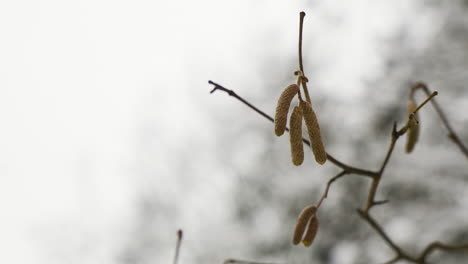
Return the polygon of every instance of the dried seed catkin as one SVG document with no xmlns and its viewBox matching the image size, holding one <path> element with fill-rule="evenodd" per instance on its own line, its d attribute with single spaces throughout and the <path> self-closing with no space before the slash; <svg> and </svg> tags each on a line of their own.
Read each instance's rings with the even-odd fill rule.
<svg viewBox="0 0 468 264">
<path fill-rule="evenodd" d="M 293 164 L 297 166 L 301 165 L 304 159 L 304 154 L 302 138 L 302 111 L 299 106 L 295 106 L 291 115 L 290 120 L 290 138 L 291 156 Z"/>
<path fill-rule="evenodd" d="M 407 133 L 407 137 L 405 149 L 406 153 L 411 153 L 414 148 L 415 145 L 418 140 L 420 131 L 420 124 L 417 124 L 415 120 L 411 118 L 409 125 L 409 127 Z M 412 99 L 410 99 L 407 104 L 407 114 L 410 115 L 417 107 L 417 106 L 416 102 Z M 414 117 L 419 121 L 419 118 L 417 112 Z"/>
<path fill-rule="evenodd" d="M 303 245 L 307 247 L 309 247 L 313 242 L 318 231 L 319 226 L 319 222 L 317 217 L 314 215 L 310 220 L 307 230 L 302 241 Z"/>
<path fill-rule="evenodd" d="M 287 118 L 288 113 L 291 101 L 298 92 L 299 88 L 297 84 L 292 84 L 287 87 L 284 90 L 281 94 L 278 100 L 276 110 L 274 124 L 275 122 L 275 133 L 277 136 L 281 136 L 284 132 L 286 128 Z"/>
<path fill-rule="evenodd" d="M 304 208 L 301 213 L 300 213 L 296 223 L 295 229 L 293 235 L 293 244 L 296 245 L 300 243 L 302 239 L 305 230 L 310 218 L 314 216 L 316 211 L 316 207 L 314 206 L 310 206 L 305 208 Z"/>
<path fill-rule="evenodd" d="M 311 148 L 314 155 L 316 161 L 320 164 L 324 164 L 327 159 L 327 155 L 321 138 L 320 129 L 315 113 L 309 103 L 305 101 L 301 101 L 300 106 L 302 109 L 304 118 L 307 128 L 311 145 Z"/>
</svg>

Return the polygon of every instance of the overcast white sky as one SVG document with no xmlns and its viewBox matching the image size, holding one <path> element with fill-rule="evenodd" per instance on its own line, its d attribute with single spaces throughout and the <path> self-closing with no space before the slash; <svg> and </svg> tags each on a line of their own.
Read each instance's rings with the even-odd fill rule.
<svg viewBox="0 0 468 264">
<path fill-rule="evenodd" d="M 379 44 L 382 39 L 393 37 L 412 18 L 414 45 L 422 45 L 437 29 L 426 25 L 438 25 L 430 10 L 420 10 L 420 17 L 413 16 L 418 1 L 353 1 L 349 3 L 337 0 L 317 1 L 235 1 L 120 1 L 89 0 L 85 1 L 0 1 L 0 249 L 0 263 L 110 263 L 125 238 L 115 235 L 130 229 L 135 212 L 134 204 L 142 188 L 137 173 L 143 171 L 138 165 L 136 154 L 144 141 L 142 131 L 147 123 L 157 124 L 160 149 L 146 159 L 155 163 L 154 188 L 173 196 L 179 185 L 171 176 L 173 166 L 177 163 L 177 152 L 191 140 L 206 141 L 216 132 L 207 132 L 208 128 L 216 129 L 203 106 L 208 104 L 220 108 L 225 104 L 209 96 L 207 80 L 211 79 L 231 87 L 260 84 L 256 76 L 273 49 L 279 49 L 274 56 L 288 58 L 296 53 L 298 12 L 307 11 L 306 30 L 313 33 L 305 36 L 305 40 L 315 52 L 305 52 L 314 63 L 323 65 L 313 82 L 330 88 L 333 95 L 351 98 L 358 97 L 364 92 L 362 82 L 382 73 L 384 51 Z M 167 239 L 172 249 L 174 230 L 169 226 Z M 277 66 L 280 71 L 293 72 L 288 64 Z M 255 96 L 256 91 L 249 90 L 242 94 Z M 160 259 L 171 258 L 171 250 Z M 229 183 L 219 181 L 220 189 Z"/>
</svg>

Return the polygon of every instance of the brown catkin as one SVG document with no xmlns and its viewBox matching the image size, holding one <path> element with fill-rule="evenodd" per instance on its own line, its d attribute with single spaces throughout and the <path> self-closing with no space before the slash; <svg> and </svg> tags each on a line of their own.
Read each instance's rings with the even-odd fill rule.
<svg viewBox="0 0 468 264">
<path fill-rule="evenodd" d="M 290 120 L 290 134 L 291 156 L 293 164 L 297 166 L 301 165 L 304 159 L 304 153 L 302 139 L 302 111 L 299 106 L 295 106 L 291 115 Z"/>
<path fill-rule="evenodd" d="M 288 113 L 291 101 L 298 92 L 299 88 L 297 84 L 292 84 L 287 87 L 284 90 L 281 94 L 278 100 L 276 110 L 274 124 L 275 122 L 275 133 L 277 136 L 281 136 L 284 132 L 286 128 L 287 118 Z"/>
<path fill-rule="evenodd" d="M 418 140 L 420 131 L 420 124 L 417 124 L 415 120 L 411 118 L 409 125 L 407 133 L 407 137 L 405 149 L 406 153 L 411 153 L 414 148 L 415 145 Z M 410 115 L 417 107 L 417 106 L 416 102 L 412 99 L 410 99 L 407 104 L 407 114 Z M 419 118 L 417 112 L 414 117 L 419 121 Z"/>
<path fill-rule="evenodd" d="M 318 231 L 319 226 L 319 222 L 317 217 L 314 215 L 310 220 L 307 230 L 302 241 L 303 245 L 307 247 L 309 247 L 313 242 L 315 238 Z"/>
<path fill-rule="evenodd" d="M 307 128 L 311 145 L 311 148 L 314 155 L 316 161 L 320 164 L 324 164 L 327 159 L 327 155 L 321 138 L 320 129 L 315 113 L 309 103 L 305 101 L 301 101 L 300 106 L 302 109 L 303 115 Z"/>
<path fill-rule="evenodd" d="M 300 214 L 297 220 L 293 236 L 293 244 L 296 245 L 300 243 L 302 239 L 305 230 L 310 218 L 314 216 L 316 211 L 316 207 L 314 206 L 309 206 L 305 208 L 304 208 Z"/>
</svg>

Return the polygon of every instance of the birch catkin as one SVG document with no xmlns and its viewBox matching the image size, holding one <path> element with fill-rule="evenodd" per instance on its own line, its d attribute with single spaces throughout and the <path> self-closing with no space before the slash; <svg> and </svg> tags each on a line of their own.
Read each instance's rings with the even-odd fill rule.
<svg viewBox="0 0 468 264">
<path fill-rule="evenodd" d="M 295 106 L 291 115 L 290 120 L 290 134 L 291 156 L 293 164 L 297 166 L 301 165 L 304 159 L 304 153 L 302 139 L 302 111 L 299 106 Z"/>
<path fill-rule="evenodd" d="M 409 122 L 409 127 L 408 127 L 406 144 L 405 149 L 406 153 L 409 153 L 413 151 L 415 145 L 418 140 L 419 136 L 420 124 L 417 124 L 415 120 L 411 119 Z M 417 106 L 416 102 L 412 99 L 410 99 L 407 104 L 407 114 L 410 115 L 417 107 Z M 416 112 L 414 116 L 419 122 L 419 118 Z"/>
<path fill-rule="evenodd" d="M 284 132 L 286 128 L 287 118 L 288 113 L 291 101 L 298 92 L 299 88 L 297 84 L 292 84 L 287 87 L 284 90 L 281 94 L 278 100 L 276 110 L 274 124 L 275 122 L 275 133 L 277 136 L 281 136 Z"/>
<path fill-rule="evenodd" d="M 324 164 L 327 159 L 327 155 L 321 138 L 320 129 L 315 113 L 309 103 L 305 101 L 301 101 L 300 106 L 302 110 L 304 119 L 306 124 L 309 136 L 312 151 L 314 155 L 316 161 L 320 164 Z"/>
<path fill-rule="evenodd" d="M 296 245 L 300 243 L 307 225 L 311 217 L 314 217 L 316 211 L 316 207 L 314 206 L 310 206 L 303 209 L 298 218 L 296 224 L 293 236 L 293 244 Z"/>
<path fill-rule="evenodd" d="M 310 220 L 307 230 L 302 241 L 303 245 L 307 247 L 309 247 L 313 242 L 315 238 L 318 231 L 319 223 L 318 218 L 314 215 Z"/>
</svg>

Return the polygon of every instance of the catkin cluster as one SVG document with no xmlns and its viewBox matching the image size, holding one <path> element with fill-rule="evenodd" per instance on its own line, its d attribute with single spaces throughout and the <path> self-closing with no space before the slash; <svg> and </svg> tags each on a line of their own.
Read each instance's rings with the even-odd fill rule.
<svg viewBox="0 0 468 264">
<path fill-rule="evenodd" d="M 299 105 L 295 106 L 290 118 L 289 128 L 290 134 L 291 157 L 293 164 L 297 166 L 301 165 L 304 159 L 302 132 L 302 120 L 304 120 L 306 125 L 310 141 L 311 148 L 317 163 L 324 164 L 328 158 L 321 138 L 320 129 L 316 115 L 310 103 L 302 100 L 299 95 Z M 293 99 L 299 92 L 300 88 L 298 84 L 291 84 L 282 92 L 278 100 L 275 115 L 275 134 L 280 137 L 286 129 L 286 125 L 290 106 Z M 302 75 L 301 78 L 305 78 Z"/>
<path fill-rule="evenodd" d="M 413 151 L 415 145 L 418 140 L 420 131 L 420 127 L 418 123 L 419 119 L 417 113 L 414 114 L 414 118 L 411 118 L 411 114 L 416 110 L 417 106 L 416 101 L 412 98 L 411 97 L 407 103 L 407 113 L 410 119 L 407 134 L 407 136 L 405 148 L 406 153 L 409 153 Z"/>
<path fill-rule="evenodd" d="M 313 242 L 318 231 L 319 223 L 318 219 L 316 216 L 316 210 L 317 210 L 315 206 L 308 206 L 302 210 L 298 217 L 293 235 L 293 244 L 296 245 L 302 242 L 304 246 L 309 247 Z"/>
</svg>

